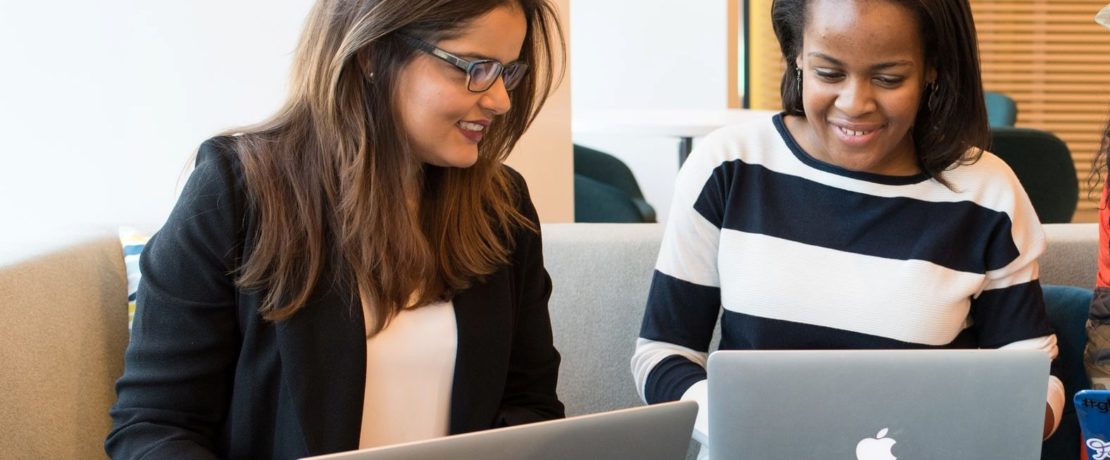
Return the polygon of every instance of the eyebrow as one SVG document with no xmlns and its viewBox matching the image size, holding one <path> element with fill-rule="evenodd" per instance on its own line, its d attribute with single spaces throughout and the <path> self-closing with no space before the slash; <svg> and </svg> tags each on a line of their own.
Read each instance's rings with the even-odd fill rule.
<svg viewBox="0 0 1110 460">
<path fill-rule="evenodd" d="M 883 70 L 891 68 L 907 66 L 912 67 L 914 62 L 910 60 L 895 60 L 897 61 L 884 62 L 871 66 L 871 70 Z M 818 52 L 810 52 L 809 56 L 826 60 L 838 66 L 844 66 L 843 62 L 831 56 Z"/>
<path fill-rule="evenodd" d="M 507 65 L 520 60 L 522 59 L 518 56 L 518 58 L 510 61 L 502 61 L 494 57 L 485 55 L 479 53 L 463 52 L 458 53 L 447 50 L 444 50 L 461 58 L 472 61 L 477 60 L 491 60 L 495 61 L 500 62 L 504 65 Z"/>
</svg>

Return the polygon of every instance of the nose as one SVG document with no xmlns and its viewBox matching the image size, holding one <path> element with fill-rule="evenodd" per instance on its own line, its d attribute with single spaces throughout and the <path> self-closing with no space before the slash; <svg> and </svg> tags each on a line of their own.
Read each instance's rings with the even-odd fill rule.
<svg viewBox="0 0 1110 460">
<path fill-rule="evenodd" d="M 836 108 L 846 115 L 851 116 L 856 116 L 865 114 L 875 110 L 876 106 L 872 87 L 870 81 L 866 79 L 852 79 L 844 86 L 838 95 L 835 104 Z"/>
<path fill-rule="evenodd" d="M 499 77 L 490 88 L 483 92 L 479 102 L 481 108 L 495 115 L 500 115 L 506 113 L 511 107 L 511 100 L 502 78 Z"/>
</svg>

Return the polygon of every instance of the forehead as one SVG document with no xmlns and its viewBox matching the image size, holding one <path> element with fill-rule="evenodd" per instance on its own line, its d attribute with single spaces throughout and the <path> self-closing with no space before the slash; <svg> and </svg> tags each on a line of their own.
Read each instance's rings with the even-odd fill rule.
<svg viewBox="0 0 1110 460">
<path fill-rule="evenodd" d="M 527 30 L 526 19 L 522 10 L 511 4 L 497 7 L 483 15 L 477 17 L 467 23 L 454 36 L 439 42 L 439 46 L 459 54 L 497 59 L 503 62 L 515 60 L 519 55 Z"/>
<path fill-rule="evenodd" d="M 803 54 L 818 52 L 835 57 L 840 60 L 883 61 L 895 58 L 917 61 L 923 60 L 924 48 L 917 18 L 911 10 L 897 3 L 887 0 L 812 0 L 808 8 L 803 40 Z"/>
</svg>

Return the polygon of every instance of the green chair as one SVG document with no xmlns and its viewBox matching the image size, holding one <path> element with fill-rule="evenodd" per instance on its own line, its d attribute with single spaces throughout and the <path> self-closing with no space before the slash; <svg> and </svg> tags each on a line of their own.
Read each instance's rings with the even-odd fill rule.
<svg viewBox="0 0 1110 460">
<path fill-rule="evenodd" d="M 1070 151 L 1064 142 L 1050 132 L 1032 129 L 1007 127 L 992 127 L 992 142 L 989 150 L 1004 161 L 1012 168 L 1028 195 L 1042 223 L 1070 223 L 1078 203 L 1079 187 L 1076 169 Z"/>
<path fill-rule="evenodd" d="M 603 152 L 580 145 L 574 145 L 575 222 L 612 223 L 651 223 L 656 221 L 655 211 L 646 201 L 631 170 L 619 159 Z"/>
<path fill-rule="evenodd" d="M 1014 127 L 1017 116 L 1017 109 L 1016 102 L 1010 97 L 1002 93 L 990 91 L 985 91 L 985 100 L 989 123 L 993 127 L 999 127 L 1003 126 L 1010 127 Z"/>
</svg>

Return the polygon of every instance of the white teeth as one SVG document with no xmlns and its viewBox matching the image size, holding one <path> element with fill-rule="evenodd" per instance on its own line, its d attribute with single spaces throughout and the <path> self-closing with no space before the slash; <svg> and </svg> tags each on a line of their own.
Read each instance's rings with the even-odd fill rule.
<svg viewBox="0 0 1110 460">
<path fill-rule="evenodd" d="M 856 131 L 841 127 L 838 127 L 839 130 L 849 136 L 854 136 L 852 137 L 861 136 L 869 133 L 872 131 Z"/>
<path fill-rule="evenodd" d="M 462 121 L 456 124 L 464 130 L 480 132 L 484 130 L 486 126 L 476 123 L 474 123 Z"/>
</svg>

